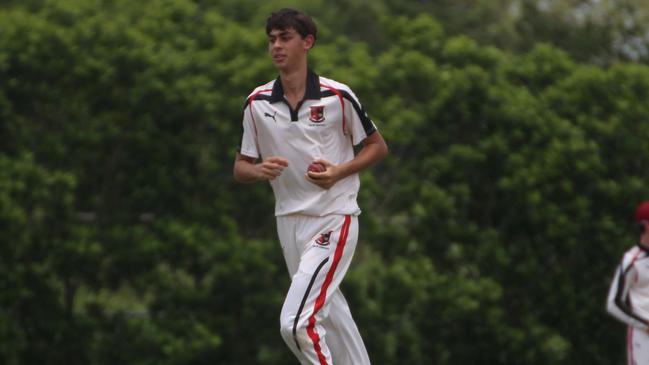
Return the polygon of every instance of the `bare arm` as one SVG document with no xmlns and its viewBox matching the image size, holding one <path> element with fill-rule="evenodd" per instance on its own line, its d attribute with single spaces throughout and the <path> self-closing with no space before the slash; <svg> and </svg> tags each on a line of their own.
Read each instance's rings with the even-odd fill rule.
<svg viewBox="0 0 649 365">
<path fill-rule="evenodd" d="M 363 147 L 359 153 L 351 160 L 347 162 L 338 165 L 334 165 L 327 161 L 318 159 L 314 161 L 325 165 L 326 171 L 321 173 L 313 172 L 308 172 L 306 178 L 313 183 L 325 189 L 329 189 L 338 181 L 346 177 L 359 172 L 373 165 L 383 159 L 388 154 L 388 148 L 384 140 L 379 131 L 375 131 L 363 141 Z"/>
<path fill-rule="evenodd" d="M 234 164 L 233 174 L 236 181 L 243 183 L 250 183 L 258 181 L 273 180 L 277 177 L 280 176 L 284 168 L 288 166 L 288 161 L 282 157 L 274 156 L 269 157 L 257 164 L 257 159 L 237 153 Z"/>
</svg>

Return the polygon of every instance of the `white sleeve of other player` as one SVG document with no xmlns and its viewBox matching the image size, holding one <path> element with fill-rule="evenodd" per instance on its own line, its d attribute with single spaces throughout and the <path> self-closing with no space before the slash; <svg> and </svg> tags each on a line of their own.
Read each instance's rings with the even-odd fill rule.
<svg viewBox="0 0 649 365">
<path fill-rule="evenodd" d="M 349 97 L 345 96 L 344 98 L 345 102 L 345 134 L 352 134 L 352 144 L 357 145 L 360 143 L 371 134 L 376 131 L 376 127 L 372 120 L 368 116 L 358 99 L 351 89 L 347 88 L 342 90 L 347 93 Z"/>
<path fill-rule="evenodd" d="M 624 262 L 618 266 L 618 267 L 611 283 L 607 299 L 607 311 L 616 318 L 626 324 L 644 330 L 648 327 L 647 322 L 642 318 L 634 314 L 631 308 L 628 304 L 628 297 L 631 280 L 631 275 L 633 275 L 633 271 L 632 267 L 628 267 L 625 271 Z"/>
<path fill-rule="evenodd" d="M 260 157 L 257 140 L 257 131 L 255 125 L 254 117 L 252 116 L 251 105 L 252 104 L 248 104 L 244 109 L 243 115 L 242 128 L 242 138 L 241 143 L 239 149 L 239 153 L 242 155 L 247 156 L 252 158 L 256 158 Z"/>
</svg>

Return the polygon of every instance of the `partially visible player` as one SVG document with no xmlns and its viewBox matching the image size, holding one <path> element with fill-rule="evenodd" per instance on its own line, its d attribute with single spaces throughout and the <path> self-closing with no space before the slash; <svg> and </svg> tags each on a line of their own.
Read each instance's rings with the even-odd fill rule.
<svg viewBox="0 0 649 365">
<path fill-rule="evenodd" d="M 639 242 L 625 253 L 617 269 L 609 290 L 607 305 L 608 312 L 624 323 L 628 324 L 627 337 L 627 357 L 629 365 L 644 365 L 649 364 L 649 201 L 645 201 L 638 206 L 635 213 L 635 219 L 640 229 Z"/>
</svg>

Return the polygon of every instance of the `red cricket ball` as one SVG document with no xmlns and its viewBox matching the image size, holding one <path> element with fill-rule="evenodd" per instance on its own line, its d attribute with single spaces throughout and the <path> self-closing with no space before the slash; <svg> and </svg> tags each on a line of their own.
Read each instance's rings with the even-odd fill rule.
<svg viewBox="0 0 649 365">
<path fill-rule="evenodd" d="M 326 171 L 326 167 L 323 164 L 319 163 L 311 163 L 308 167 L 308 171 L 317 172 L 324 172 Z"/>
</svg>

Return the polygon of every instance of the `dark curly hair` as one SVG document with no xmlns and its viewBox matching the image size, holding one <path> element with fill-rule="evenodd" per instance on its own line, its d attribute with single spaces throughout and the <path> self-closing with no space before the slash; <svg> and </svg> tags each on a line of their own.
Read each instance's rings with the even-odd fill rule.
<svg viewBox="0 0 649 365">
<path fill-rule="evenodd" d="M 305 13 L 295 9 L 288 8 L 284 8 L 276 12 L 271 13 L 266 22 L 266 33 L 268 36 L 273 29 L 279 29 L 283 30 L 292 28 L 301 35 L 302 39 L 303 38 L 310 34 L 314 36 L 314 45 L 317 38 L 317 26 L 310 16 Z"/>
</svg>

